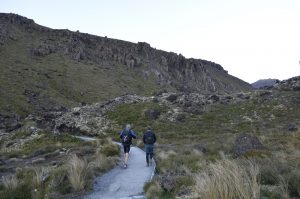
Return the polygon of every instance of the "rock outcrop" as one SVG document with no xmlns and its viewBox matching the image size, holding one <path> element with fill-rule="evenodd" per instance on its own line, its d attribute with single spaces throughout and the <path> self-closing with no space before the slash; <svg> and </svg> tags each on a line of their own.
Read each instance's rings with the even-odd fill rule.
<svg viewBox="0 0 300 199">
<path fill-rule="evenodd" d="M 191 93 L 187 94 L 181 93 L 161 93 L 160 95 L 147 97 L 135 95 L 124 95 L 103 103 L 97 103 L 73 108 L 65 112 L 52 112 L 52 118 L 45 118 L 45 121 L 50 121 L 47 126 L 52 126 L 55 132 L 67 132 L 75 134 L 98 135 L 104 134 L 107 129 L 112 128 L 115 122 L 108 119 L 106 113 L 119 105 L 132 103 L 153 102 L 162 104 L 168 107 L 169 111 L 163 114 L 158 110 L 154 109 L 145 109 L 144 116 L 151 120 L 156 120 L 160 118 L 174 122 L 185 122 L 185 113 L 201 114 L 205 108 L 210 105 L 224 103 L 235 103 L 246 99 L 242 99 L 238 97 L 241 94 L 229 95 L 207 95 L 203 95 L 196 93 Z M 177 96 L 175 100 L 173 96 Z M 250 95 L 245 93 L 244 95 Z M 217 98 L 219 100 L 213 100 Z"/>
<path fill-rule="evenodd" d="M 300 76 L 298 76 L 285 80 L 279 82 L 273 86 L 273 89 L 281 90 L 286 91 L 300 91 Z"/>
<path fill-rule="evenodd" d="M 199 59 L 186 59 L 183 55 L 155 49 L 145 42 L 134 43 L 87 34 L 65 30 L 57 30 L 48 28 L 35 24 L 33 20 L 14 14 L 6 14 L 2 13 L 0 16 L 0 40 L 3 44 L 9 38 L 15 38 L 17 41 L 23 39 L 20 37 L 13 36 L 13 28 L 28 35 L 34 34 L 37 35 L 37 42 L 32 43 L 28 53 L 34 56 L 43 57 L 55 53 L 61 56 L 66 56 L 72 59 L 80 62 L 91 63 L 101 66 L 107 66 L 112 69 L 116 64 L 125 67 L 129 70 L 140 70 L 144 74 L 144 79 L 152 78 L 158 86 L 169 86 L 175 88 L 179 91 L 190 92 L 213 93 L 211 92 L 222 93 L 227 93 L 235 91 L 250 90 L 252 89 L 250 85 L 228 74 L 221 65 L 213 62 Z"/>
</svg>

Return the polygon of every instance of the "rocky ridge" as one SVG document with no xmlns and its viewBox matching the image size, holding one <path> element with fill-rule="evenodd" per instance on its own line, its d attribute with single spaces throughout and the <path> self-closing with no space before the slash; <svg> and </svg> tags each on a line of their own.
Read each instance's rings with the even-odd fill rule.
<svg viewBox="0 0 300 199">
<path fill-rule="evenodd" d="M 24 32 L 29 35 L 36 34 L 43 36 L 31 45 L 28 53 L 34 57 L 45 57 L 52 54 L 58 54 L 80 62 L 91 63 L 112 68 L 117 64 L 121 65 L 129 69 L 138 69 L 142 71 L 144 80 L 154 77 L 157 84 L 163 86 L 168 85 L 175 88 L 180 91 L 195 91 L 204 93 L 217 92 L 223 93 L 228 92 L 246 90 L 252 90 L 250 85 L 228 74 L 221 65 L 213 62 L 199 59 L 186 59 L 183 55 L 155 49 L 145 42 L 134 43 L 103 37 L 96 36 L 88 34 L 66 30 L 57 30 L 48 28 L 35 24 L 33 20 L 14 14 L 6 14 L 2 13 L 0 16 L 0 25 L 3 27 L 0 33 L 0 38 L 3 46 L 11 39 L 18 41 L 20 37 L 14 35 L 17 28 L 19 32 Z"/>
</svg>

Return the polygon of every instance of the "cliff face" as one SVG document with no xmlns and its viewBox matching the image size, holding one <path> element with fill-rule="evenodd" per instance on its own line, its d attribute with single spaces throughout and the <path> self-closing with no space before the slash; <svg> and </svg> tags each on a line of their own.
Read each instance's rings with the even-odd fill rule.
<svg viewBox="0 0 300 199">
<path fill-rule="evenodd" d="M 66 30 L 55 30 L 35 24 L 34 21 L 18 15 L 1 13 L 0 18 L 0 67 L 4 72 L 0 81 L 7 86 L 2 86 L 1 90 L 10 92 L 12 87 L 15 93 L 9 93 L 19 99 L 15 102 L 21 110 L 24 103 L 34 107 L 41 104 L 45 108 L 60 106 L 71 106 L 79 102 L 86 103 L 104 100 L 127 93 L 148 94 L 155 91 L 164 90 L 186 92 L 198 92 L 203 94 L 218 93 L 229 93 L 239 91 L 247 91 L 253 89 L 250 85 L 230 75 L 218 64 L 209 61 L 198 59 L 187 59 L 182 55 L 155 49 L 145 42 L 134 43 Z M 1 93 L 1 101 L 7 101 L 7 95 Z M 20 103 L 24 98 L 26 102 Z"/>
</svg>

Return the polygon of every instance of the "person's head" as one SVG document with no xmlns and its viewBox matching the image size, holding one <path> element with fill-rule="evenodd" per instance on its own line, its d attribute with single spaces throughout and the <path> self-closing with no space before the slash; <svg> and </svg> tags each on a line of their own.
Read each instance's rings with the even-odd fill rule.
<svg viewBox="0 0 300 199">
<path fill-rule="evenodd" d="M 131 129 L 131 125 L 130 124 L 126 124 L 126 128 L 125 126 L 126 130 L 130 130 Z"/>
<path fill-rule="evenodd" d="M 151 128 L 150 126 L 147 126 L 147 129 L 148 131 L 152 129 Z"/>
</svg>

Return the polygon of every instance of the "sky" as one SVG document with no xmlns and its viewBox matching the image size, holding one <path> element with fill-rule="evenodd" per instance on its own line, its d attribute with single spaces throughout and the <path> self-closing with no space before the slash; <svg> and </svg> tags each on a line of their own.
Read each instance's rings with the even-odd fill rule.
<svg viewBox="0 0 300 199">
<path fill-rule="evenodd" d="M 18 14 L 34 20 L 37 24 L 57 29 L 67 29 L 102 36 L 134 42 L 147 42 L 154 48 L 177 53 L 189 58 L 205 59 L 220 64 L 230 74 L 250 83 L 254 82 L 260 79 L 275 78 L 281 80 L 300 75 L 300 0 L 86 0 L 82 1 L 72 0 L 0 0 L 0 12 Z"/>
</svg>

